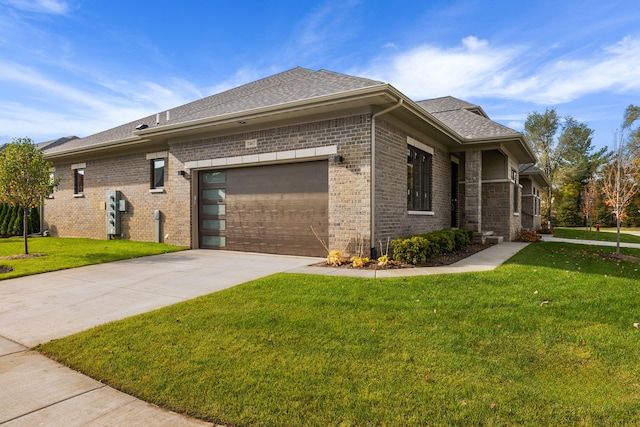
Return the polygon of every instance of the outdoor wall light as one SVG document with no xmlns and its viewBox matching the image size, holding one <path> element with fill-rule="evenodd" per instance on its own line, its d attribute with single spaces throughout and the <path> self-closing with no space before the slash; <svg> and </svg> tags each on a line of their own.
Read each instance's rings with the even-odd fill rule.
<svg viewBox="0 0 640 427">
<path fill-rule="evenodd" d="M 245 124 L 248 122 L 244 121 L 238 121 L 239 124 Z"/>
<path fill-rule="evenodd" d="M 178 173 L 178 175 L 185 177 L 187 176 L 187 172 L 183 170 L 179 170 Z"/>
<path fill-rule="evenodd" d="M 344 157 L 340 155 L 335 155 L 333 159 L 334 162 L 337 163 L 343 163 L 344 161 Z"/>
</svg>

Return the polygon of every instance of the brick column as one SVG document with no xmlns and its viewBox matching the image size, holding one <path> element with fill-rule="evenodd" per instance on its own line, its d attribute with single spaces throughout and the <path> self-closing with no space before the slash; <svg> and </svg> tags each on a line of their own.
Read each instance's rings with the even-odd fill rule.
<svg viewBox="0 0 640 427">
<path fill-rule="evenodd" d="M 465 152 L 465 207 L 465 228 L 469 229 L 475 232 L 482 232 L 482 151 L 469 151 Z"/>
</svg>

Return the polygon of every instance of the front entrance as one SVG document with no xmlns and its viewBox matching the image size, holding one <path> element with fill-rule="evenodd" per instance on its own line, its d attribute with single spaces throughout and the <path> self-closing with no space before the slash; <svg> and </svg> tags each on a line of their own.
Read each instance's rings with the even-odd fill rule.
<svg viewBox="0 0 640 427">
<path fill-rule="evenodd" d="M 328 241 L 328 161 L 324 161 L 258 166 L 223 170 L 201 171 L 199 183 L 199 236 L 201 248 L 222 249 L 251 252 L 313 256 L 326 256 L 323 246 L 314 235 L 311 228 L 326 242 Z"/>
</svg>

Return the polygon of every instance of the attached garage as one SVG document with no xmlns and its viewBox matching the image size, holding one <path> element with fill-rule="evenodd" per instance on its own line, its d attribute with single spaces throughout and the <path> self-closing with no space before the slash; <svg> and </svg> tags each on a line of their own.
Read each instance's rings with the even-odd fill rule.
<svg viewBox="0 0 640 427">
<path fill-rule="evenodd" d="M 201 248 L 236 250 L 241 251 L 310 256 L 326 256 L 326 251 L 314 235 L 310 227 L 326 242 L 328 241 L 328 161 L 321 161 L 247 167 L 232 169 L 199 171 L 199 217 L 198 226 L 199 244 Z"/>
</svg>

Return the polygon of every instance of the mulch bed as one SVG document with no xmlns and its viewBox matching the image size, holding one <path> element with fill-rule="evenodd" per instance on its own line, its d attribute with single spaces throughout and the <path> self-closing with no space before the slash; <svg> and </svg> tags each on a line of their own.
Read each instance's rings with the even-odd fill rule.
<svg viewBox="0 0 640 427">
<path fill-rule="evenodd" d="M 407 268 L 424 267 L 446 266 L 454 263 L 490 247 L 494 244 L 473 244 L 451 253 L 437 255 L 427 260 L 427 263 L 415 266 L 392 260 L 386 267 L 378 266 L 377 261 L 371 261 L 363 267 L 353 267 L 351 263 L 344 264 L 338 267 L 334 267 L 324 262 L 314 264 L 314 266 L 349 269 L 382 270 Z"/>
<path fill-rule="evenodd" d="M 0 260 L 12 260 L 21 259 L 34 258 L 39 257 L 46 256 L 46 254 L 38 253 L 34 253 L 36 254 L 23 254 L 15 255 L 0 257 Z M 9 266 L 5 265 L 0 265 L 0 274 L 8 273 L 14 270 L 13 269 L 13 268 Z"/>
<path fill-rule="evenodd" d="M 638 257 L 630 256 L 628 255 L 618 254 L 613 253 L 606 256 L 609 258 L 613 258 L 614 259 L 632 262 L 636 263 L 640 263 L 640 258 Z"/>
</svg>

